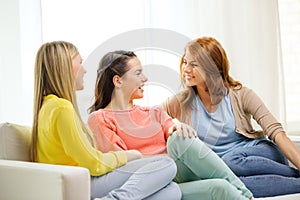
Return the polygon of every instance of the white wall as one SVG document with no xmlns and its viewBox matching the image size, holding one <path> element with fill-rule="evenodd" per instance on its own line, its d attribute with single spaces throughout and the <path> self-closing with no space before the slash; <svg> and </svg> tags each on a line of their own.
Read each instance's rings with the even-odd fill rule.
<svg viewBox="0 0 300 200">
<path fill-rule="evenodd" d="M 52 18 L 54 12 L 57 17 L 60 13 L 64 15 L 45 30 L 46 40 L 68 39 L 76 45 L 86 58 L 86 51 L 82 51 L 81 46 L 85 44 L 96 47 L 107 37 L 112 37 L 125 31 L 143 27 L 168 29 L 185 35 L 190 38 L 194 38 L 207 35 L 216 37 L 223 45 L 227 52 L 231 65 L 231 70 L 233 77 L 256 91 L 262 98 L 270 109 L 281 122 L 285 122 L 282 90 L 280 80 L 281 62 L 277 0 L 247 0 L 243 1 L 237 0 L 209 0 L 166 0 L 162 1 L 158 0 L 143 1 L 144 7 L 127 15 L 128 9 L 122 7 L 122 13 L 111 13 L 104 16 L 100 15 L 105 10 L 110 11 L 115 9 L 115 1 L 105 6 L 94 6 L 92 0 L 87 3 L 83 3 L 79 10 L 74 9 L 74 5 L 79 3 L 70 1 L 64 1 L 68 8 L 72 4 L 72 10 L 61 6 L 61 1 L 56 2 L 58 6 L 49 11 L 49 18 L 43 18 L 44 22 L 49 24 L 48 20 Z M 20 0 L 0 0 L 0 96 L 0 122 L 7 121 L 26 124 L 31 124 L 32 119 L 33 87 L 33 67 L 35 54 L 41 43 L 40 0 L 34 0 Z M 83 10 L 90 11 L 87 15 L 81 14 Z M 134 26 L 131 20 L 135 20 L 139 27 Z M 126 15 L 128 19 L 120 22 L 120 17 L 127 19 Z M 172 67 L 178 69 L 177 64 Z M 87 38 L 93 42 L 88 43 Z M 64 13 L 68 10 L 72 13 Z M 76 12 L 79 15 L 71 15 Z M 94 84 L 89 86 L 85 87 L 94 87 Z M 105 37 L 99 33 L 104 33 Z M 113 23 L 109 24 L 114 19 Z"/>
<path fill-rule="evenodd" d="M 18 94 L 22 94 L 22 79 L 20 71 L 22 71 L 21 64 L 21 48 L 20 39 L 19 0 L 9 0 L 5 1 L 1 0 L 0 5 L 0 36 L 0 45 L 0 88 L 1 93 L 0 104 L 0 118 L 2 122 L 5 119 L 10 120 L 14 119 L 16 121 L 20 120 L 20 116 L 13 116 L 17 113 L 12 111 L 17 110 L 22 111 L 23 104 L 20 100 L 23 96 L 14 97 Z"/>
<path fill-rule="evenodd" d="M 31 124 L 32 120 L 33 86 L 33 77 L 34 57 L 38 47 L 41 42 L 41 33 L 39 0 L 26 0 L 26 2 L 21 0 L 0 0 L 0 83 L 0 123 L 6 121 L 23 124 Z"/>
<path fill-rule="evenodd" d="M 241 81 L 244 85 L 250 87 L 260 96 L 271 111 L 284 125 L 285 123 L 284 93 L 282 79 L 282 60 L 281 55 L 279 17 L 277 0 L 196 0 L 176 1 L 175 5 L 171 4 L 175 1 L 169 0 L 170 1 L 151 0 L 151 26 L 162 28 L 169 28 L 182 33 L 193 39 L 202 36 L 212 36 L 221 42 L 227 53 L 231 65 L 230 73 L 234 79 Z M 163 4 L 173 5 L 171 9 L 165 11 Z"/>
</svg>

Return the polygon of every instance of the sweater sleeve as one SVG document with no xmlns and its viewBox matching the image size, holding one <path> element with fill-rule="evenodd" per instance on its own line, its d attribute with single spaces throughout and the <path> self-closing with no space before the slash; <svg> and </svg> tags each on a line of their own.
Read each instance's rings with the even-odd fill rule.
<svg viewBox="0 0 300 200">
<path fill-rule="evenodd" d="M 110 124 L 108 120 L 103 117 L 100 112 L 97 111 L 90 114 L 88 118 L 88 124 L 91 129 L 95 135 L 97 139 L 98 149 L 104 152 L 114 151 L 127 150 L 128 150 L 126 143 L 116 134 L 116 132 Z"/>
<path fill-rule="evenodd" d="M 169 98 L 161 104 L 161 106 L 167 113 L 170 116 L 177 119 L 181 122 L 185 123 L 192 126 L 192 109 L 191 105 L 190 107 L 183 108 L 183 106 L 180 99 L 185 99 L 185 92 L 181 92 Z"/>
<path fill-rule="evenodd" d="M 161 104 L 162 109 L 164 109 L 168 115 L 172 117 L 172 118 L 176 118 L 180 120 L 183 120 L 181 119 L 181 115 L 180 110 L 181 112 L 180 106 L 178 102 L 178 98 L 175 96 L 177 95 L 170 97 Z"/>
<path fill-rule="evenodd" d="M 283 127 L 282 126 L 268 109 L 258 95 L 250 89 L 246 88 L 244 88 L 244 90 L 241 101 L 243 102 L 244 111 L 249 114 L 253 116 L 253 117 L 262 128 L 265 135 L 267 135 L 270 139 L 274 140 L 275 136 L 280 132 L 284 131 Z"/>
<path fill-rule="evenodd" d="M 120 151 L 114 152 L 103 153 L 94 148 L 89 141 L 86 134 L 83 130 L 79 119 L 72 106 L 65 106 L 59 109 L 58 110 L 56 120 L 54 123 L 56 123 L 57 132 L 65 152 L 65 153 L 81 166 L 87 168 L 93 176 L 99 176 L 107 173 L 112 171 L 117 168 L 123 165 L 127 162 L 127 158 L 125 152 Z"/>
</svg>

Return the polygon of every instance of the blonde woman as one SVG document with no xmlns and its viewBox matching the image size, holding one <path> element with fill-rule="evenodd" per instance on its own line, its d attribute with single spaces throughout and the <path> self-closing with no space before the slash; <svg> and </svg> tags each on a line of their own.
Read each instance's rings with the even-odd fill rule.
<svg viewBox="0 0 300 200">
<path fill-rule="evenodd" d="M 137 151 L 118 151 L 103 153 L 94 148 L 94 139 L 88 128 L 84 124 L 81 119 L 78 110 L 76 99 L 75 91 L 83 89 L 83 77 L 86 72 L 82 65 L 82 59 L 78 51 L 74 45 L 68 42 L 60 41 L 56 41 L 43 44 L 37 52 L 35 66 L 34 107 L 34 114 L 32 134 L 32 160 L 37 162 L 85 167 L 90 171 L 91 176 L 91 199 L 95 198 L 104 200 L 115 199 L 130 200 L 153 199 L 181 199 L 181 193 L 178 185 L 172 182 L 176 172 L 176 166 L 172 160 L 165 156 L 159 156 L 151 158 L 141 159 L 141 154 Z"/>
</svg>

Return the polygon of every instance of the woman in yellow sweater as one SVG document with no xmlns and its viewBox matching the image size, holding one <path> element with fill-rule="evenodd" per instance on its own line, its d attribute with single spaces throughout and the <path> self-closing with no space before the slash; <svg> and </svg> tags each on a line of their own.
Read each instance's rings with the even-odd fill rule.
<svg viewBox="0 0 300 200">
<path fill-rule="evenodd" d="M 82 65 L 82 59 L 77 49 L 73 44 L 62 41 L 57 41 L 43 44 L 37 52 L 35 64 L 34 105 L 34 115 L 32 131 L 32 147 L 31 149 L 32 161 L 45 163 L 78 166 L 87 168 L 92 176 L 91 179 L 91 198 L 132 200 L 149 199 L 181 199 L 181 193 L 177 184 L 172 181 L 176 173 L 176 166 L 173 160 L 165 156 L 158 156 L 151 158 L 140 159 L 142 155 L 137 151 L 119 151 L 103 153 L 94 148 L 94 141 L 93 136 L 81 120 L 78 110 L 76 99 L 75 91 L 83 89 L 83 77 L 86 72 Z"/>
</svg>

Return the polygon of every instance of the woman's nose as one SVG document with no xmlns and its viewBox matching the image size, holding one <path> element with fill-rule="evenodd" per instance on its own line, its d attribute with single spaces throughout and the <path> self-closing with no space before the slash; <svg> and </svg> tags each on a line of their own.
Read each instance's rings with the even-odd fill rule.
<svg viewBox="0 0 300 200">
<path fill-rule="evenodd" d="M 148 79 L 144 74 L 142 80 L 144 82 L 148 81 Z"/>
<path fill-rule="evenodd" d="M 192 67 L 188 64 L 186 64 L 183 69 L 184 72 L 191 72 Z"/>
</svg>

